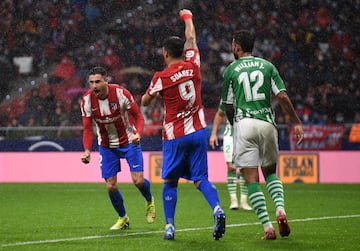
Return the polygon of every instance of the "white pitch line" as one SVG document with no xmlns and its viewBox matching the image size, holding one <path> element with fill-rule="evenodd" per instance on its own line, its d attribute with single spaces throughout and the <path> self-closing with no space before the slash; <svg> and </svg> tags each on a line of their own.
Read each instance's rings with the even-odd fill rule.
<svg viewBox="0 0 360 251">
<path fill-rule="evenodd" d="M 17 242 L 13 243 L 1 244 L 1 247 L 8 247 L 21 246 L 41 244 L 52 243 L 66 242 L 73 241 L 78 241 L 94 239 L 110 238 L 117 237 L 135 236 L 142 235 L 148 235 L 152 234 L 163 233 L 163 230 L 159 231 L 138 232 L 130 233 L 126 233 L 107 235 L 99 235 L 79 237 L 48 240 L 29 241 L 25 242 Z M 356 218 L 360 217 L 360 215 L 344 215 L 342 216 L 327 216 L 312 218 L 298 219 L 294 219 L 288 221 L 290 222 L 295 222 L 316 221 L 334 219 Z M 213 229 L 213 226 L 210 227 L 194 228 L 176 229 L 176 232 L 199 231 L 200 230 Z M 234 224 L 226 225 L 226 228 L 240 227 L 254 225 L 259 225 L 259 222 L 254 222 L 252 223 L 246 223 Z"/>
</svg>

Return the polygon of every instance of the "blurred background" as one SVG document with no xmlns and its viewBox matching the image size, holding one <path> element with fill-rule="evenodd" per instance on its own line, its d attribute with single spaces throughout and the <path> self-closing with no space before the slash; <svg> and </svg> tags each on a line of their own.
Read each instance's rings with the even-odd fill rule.
<svg viewBox="0 0 360 251">
<path fill-rule="evenodd" d="M 288 126 L 278 104 L 274 102 L 279 128 L 280 150 L 360 150 L 360 0 L 304 0 L 298 1 L 262 0 L 244 1 L 186 0 L 180 1 L 160 0 L 134 1 L 116 0 L 2 0 L 0 4 L 0 114 L 0 151 L 30 151 L 34 143 L 49 142 L 36 149 L 46 151 L 82 151 L 82 132 L 80 106 L 81 95 L 87 90 L 86 76 L 88 69 L 96 65 L 106 66 L 111 76 L 111 82 L 120 84 L 130 90 L 139 104 L 141 96 L 145 91 L 154 72 L 163 68 L 161 53 L 161 41 L 168 35 L 183 36 L 183 23 L 179 21 L 178 12 L 181 8 L 189 8 L 193 12 L 201 58 L 203 82 L 203 100 L 210 133 L 213 118 L 219 104 L 223 70 L 233 59 L 230 46 L 233 31 L 244 28 L 251 30 L 257 37 L 253 54 L 269 60 L 278 68 L 297 111 L 305 126 L 306 139 L 301 149 L 296 147 L 289 135 Z M 144 132 L 143 150 L 161 150 L 161 125 L 163 117 L 163 108 L 160 100 L 149 107 L 141 107 L 146 125 Z M 222 139 L 222 129 L 218 137 Z"/>
</svg>

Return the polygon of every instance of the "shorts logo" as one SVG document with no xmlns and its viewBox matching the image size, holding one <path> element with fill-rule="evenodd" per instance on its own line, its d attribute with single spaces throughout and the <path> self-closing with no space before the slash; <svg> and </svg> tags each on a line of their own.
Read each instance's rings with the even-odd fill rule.
<svg viewBox="0 0 360 251">
<path fill-rule="evenodd" d="M 131 167 L 136 168 L 140 166 L 141 165 L 134 165 Z"/>
</svg>

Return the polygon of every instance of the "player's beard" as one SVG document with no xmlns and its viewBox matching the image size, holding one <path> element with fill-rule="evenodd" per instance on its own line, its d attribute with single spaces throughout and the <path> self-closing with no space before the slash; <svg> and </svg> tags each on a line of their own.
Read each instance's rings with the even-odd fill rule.
<svg viewBox="0 0 360 251">
<path fill-rule="evenodd" d="M 102 86 L 101 86 L 97 88 L 94 88 L 93 90 L 98 99 L 99 99 L 103 100 L 107 98 L 108 94 L 108 86 L 107 84 Z"/>
</svg>

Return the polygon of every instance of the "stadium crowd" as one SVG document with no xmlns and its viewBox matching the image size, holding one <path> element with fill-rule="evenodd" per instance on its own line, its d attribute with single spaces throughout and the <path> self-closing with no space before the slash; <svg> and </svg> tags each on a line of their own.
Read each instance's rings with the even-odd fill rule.
<svg viewBox="0 0 360 251">
<path fill-rule="evenodd" d="M 113 82 L 121 84 L 130 90 L 137 100 L 143 94 L 153 72 L 162 68 L 161 49 L 162 39 L 168 34 L 183 35 L 181 23 L 173 18 L 173 13 L 182 7 L 190 8 L 196 15 L 198 43 L 202 59 L 203 89 L 203 98 L 210 122 L 219 102 L 223 69 L 234 59 L 230 51 L 231 32 L 245 27 L 255 33 L 257 38 L 254 54 L 266 58 L 277 66 L 286 83 L 287 89 L 304 124 L 349 123 L 360 122 L 360 15 L 360 0 L 313 0 L 295 1 L 265 0 L 243 1 L 229 0 L 225 1 L 207 0 L 160 1 L 152 0 L 143 1 L 61 0 L 48 1 L 20 0 L 3 0 L 0 4 L 0 35 L 0 75 L 3 80 L 0 87 L 1 117 L 0 126 L 39 125 L 80 125 L 81 115 L 78 108 L 80 95 L 87 88 L 86 79 L 87 70 L 96 65 L 103 65 L 109 70 Z M 24 88 L 22 96 L 17 99 L 10 94 L 15 90 L 10 83 L 21 83 L 24 76 L 20 75 L 13 57 L 30 56 L 33 60 L 33 68 L 30 77 L 37 80 L 28 89 Z M 160 103 L 147 108 L 142 108 L 149 129 L 146 134 L 158 134 L 156 127 L 161 123 L 163 111 Z M 279 116 L 278 123 L 285 123 L 285 117 Z M 277 114 L 281 114 L 279 107 L 275 105 Z M 19 106 L 23 109 L 14 108 Z"/>
</svg>

